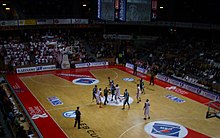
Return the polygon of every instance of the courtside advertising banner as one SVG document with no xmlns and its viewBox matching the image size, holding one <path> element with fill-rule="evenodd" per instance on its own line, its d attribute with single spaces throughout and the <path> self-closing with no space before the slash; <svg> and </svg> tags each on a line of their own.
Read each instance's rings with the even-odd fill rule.
<svg viewBox="0 0 220 138">
<path fill-rule="evenodd" d="M 89 24 L 88 19 L 72 19 L 72 24 L 88 24 L 88 22 Z"/>
<path fill-rule="evenodd" d="M 55 70 L 56 69 L 56 65 L 48 65 L 44 66 L 41 66 L 31 67 L 17 68 L 16 71 L 18 74 L 21 73 L 27 73 L 41 71 Z"/>
<path fill-rule="evenodd" d="M 19 26 L 33 25 L 36 25 L 36 20 L 29 19 L 31 20 L 19 20 Z"/>
<path fill-rule="evenodd" d="M 75 68 L 81 68 L 90 67 L 103 66 L 109 65 L 108 62 L 89 62 L 87 63 L 83 63 L 75 64 Z"/>
<path fill-rule="evenodd" d="M 54 24 L 71 24 L 71 19 L 54 19 Z"/>
<path fill-rule="evenodd" d="M 133 69 L 134 67 L 134 65 L 129 63 L 126 63 L 126 68 Z"/>
<path fill-rule="evenodd" d="M 53 24 L 53 19 L 37 19 L 37 25 L 42 25 Z"/>
<path fill-rule="evenodd" d="M 18 26 L 18 21 L 16 20 L 10 20 L 6 21 L 0 21 L 0 26 Z"/>
<path fill-rule="evenodd" d="M 161 80 L 174 85 L 187 90 L 197 94 L 205 97 L 212 100 L 219 100 L 219 95 L 216 94 L 210 91 L 203 89 L 199 87 L 194 86 L 183 82 L 181 81 L 176 80 L 169 77 L 164 76 L 164 75 L 159 74 L 155 77 L 157 77 L 157 79 Z"/>
</svg>

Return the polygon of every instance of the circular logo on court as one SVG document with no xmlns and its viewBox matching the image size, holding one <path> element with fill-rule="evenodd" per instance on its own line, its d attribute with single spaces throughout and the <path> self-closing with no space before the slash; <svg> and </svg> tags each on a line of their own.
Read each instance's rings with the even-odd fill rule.
<svg viewBox="0 0 220 138">
<path fill-rule="evenodd" d="M 74 84 L 81 85 L 93 85 L 99 83 L 99 80 L 98 80 L 94 78 L 79 78 L 75 79 L 72 81 Z"/>
<path fill-rule="evenodd" d="M 67 111 L 63 113 L 63 116 L 67 118 L 76 118 L 76 115 L 75 110 L 69 110 L 71 111 Z"/>
<path fill-rule="evenodd" d="M 173 138 L 173 137 L 177 138 L 181 138 L 185 137 L 188 133 L 188 130 L 183 126 L 179 124 L 173 122 L 167 121 L 154 121 L 156 122 L 151 122 L 146 125 L 145 126 L 144 128 L 145 132 L 153 137 L 160 138 Z"/>
<path fill-rule="evenodd" d="M 123 78 L 124 81 L 129 81 L 130 82 L 134 81 L 134 78 Z"/>
<path fill-rule="evenodd" d="M 117 99 L 116 101 L 115 96 L 114 94 L 113 98 L 111 94 L 109 94 L 107 98 L 108 103 L 107 101 L 106 103 L 107 105 L 114 106 L 123 106 L 124 102 L 124 96 L 122 95 L 120 95 Z M 129 97 L 129 102 L 128 100 L 129 104 L 130 104 L 134 101 L 132 97 Z M 104 96 L 102 97 L 101 98 L 102 103 L 106 102 L 105 101 L 105 97 Z"/>
</svg>

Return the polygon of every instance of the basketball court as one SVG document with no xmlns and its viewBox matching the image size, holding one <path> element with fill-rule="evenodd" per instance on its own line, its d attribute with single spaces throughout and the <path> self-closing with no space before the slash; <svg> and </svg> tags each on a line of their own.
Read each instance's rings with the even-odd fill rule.
<svg viewBox="0 0 220 138">
<path fill-rule="evenodd" d="M 9 83 L 22 104 L 26 109 L 26 111 L 32 119 L 38 130 L 44 138 L 58 137 L 81 138 L 148 138 L 152 137 L 175 138 L 187 137 L 188 138 L 197 138 L 220 137 L 220 120 L 217 118 L 206 119 L 206 113 L 208 108 L 207 104 L 210 100 L 206 99 L 188 91 L 176 87 L 161 81 L 155 80 L 155 86 L 149 85 L 149 77 L 143 74 L 139 74 L 136 76 L 132 75 L 132 71 L 121 66 L 106 66 L 104 67 L 85 68 L 77 69 L 61 70 L 33 73 L 14 75 L 8 75 L 6 78 Z M 119 85 L 122 96 L 126 88 L 130 94 L 130 109 L 126 106 L 124 111 L 122 107 L 123 100 L 117 104 L 110 100 L 108 104 L 99 108 L 95 101 L 92 101 L 92 90 L 95 84 L 104 91 L 105 86 L 109 88 L 108 83 L 109 76 L 115 83 Z M 146 94 L 141 95 L 142 102 L 137 103 L 136 96 L 136 88 L 140 78 L 144 78 L 145 90 Z M 80 106 L 81 116 L 81 129 L 73 128 L 76 106 Z M 144 120 L 144 111 L 143 109 L 146 99 L 150 99 L 150 119 Z"/>
</svg>

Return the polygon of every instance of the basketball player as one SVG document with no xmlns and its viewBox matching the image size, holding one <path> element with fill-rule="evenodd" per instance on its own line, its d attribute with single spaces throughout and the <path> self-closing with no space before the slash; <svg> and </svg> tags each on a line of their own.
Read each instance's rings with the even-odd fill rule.
<svg viewBox="0 0 220 138">
<path fill-rule="evenodd" d="M 137 65 L 138 64 L 134 63 L 133 74 L 133 75 L 137 75 Z"/>
<path fill-rule="evenodd" d="M 80 129 L 80 124 L 81 112 L 79 110 L 79 106 L 78 106 L 76 111 L 75 112 L 76 116 L 74 126 L 75 128 L 78 122 L 78 129 Z"/>
<path fill-rule="evenodd" d="M 127 103 L 128 105 L 128 109 L 130 109 L 129 98 L 129 91 L 128 93 L 127 89 L 125 89 L 124 96 L 124 101 L 122 110 L 126 109 L 125 108 L 125 104 Z"/>
<path fill-rule="evenodd" d="M 148 99 L 147 99 L 144 105 L 144 109 L 143 107 L 144 111 L 144 116 L 145 116 L 144 120 L 146 120 L 147 115 L 149 120 L 150 118 L 149 110 L 150 104 L 150 103 Z"/>
<path fill-rule="evenodd" d="M 137 103 L 141 102 L 141 96 L 140 98 L 141 92 L 141 90 L 139 84 L 137 84 L 137 94 L 136 92 Z"/>
<path fill-rule="evenodd" d="M 144 86 L 144 82 L 142 78 L 140 80 L 140 85 L 139 83 L 140 87 L 141 93 L 142 95 L 144 93 L 145 95 Z"/>
<path fill-rule="evenodd" d="M 120 95 L 120 88 L 118 84 L 117 83 L 116 88 L 115 93 L 116 91 L 115 96 L 116 104 L 118 104 L 118 98 L 121 102 Z"/>
<path fill-rule="evenodd" d="M 150 79 L 150 84 L 148 85 L 151 85 L 151 82 L 154 86 L 154 79 L 155 75 L 154 71 L 151 71 L 150 76 L 151 74 Z"/>
<path fill-rule="evenodd" d="M 108 95 L 108 91 L 109 93 L 107 86 L 104 90 L 104 95 L 105 99 L 104 104 L 105 106 L 107 102 L 108 104 L 108 99 L 107 101 Z"/>
<path fill-rule="evenodd" d="M 112 79 L 110 89 L 112 96 L 111 102 L 112 100 L 113 102 L 113 98 L 115 94 L 115 90 L 114 81 Z"/>
<path fill-rule="evenodd" d="M 108 77 L 109 86 L 110 88 L 111 84 L 112 80 L 111 81 L 110 77 Z"/>
<path fill-rule="evenodd" d="M 92 102 L 93 102 L 95 98 L 96 100 L 96 94 L 98 90 L 97 85 L 94 86 L 96 87 L 94 87 L 92 92 L 93 92 L 92 96 L 93 94 Z"/>
<path fill-rule="evenodd" d="M 96 97 L 96 101 L 100 108 L 102 108 L 101 103 L 101 99 L 102 95 L 101 88 L 99 88 L 99 89 L 95 95 Z"/>
</svg>

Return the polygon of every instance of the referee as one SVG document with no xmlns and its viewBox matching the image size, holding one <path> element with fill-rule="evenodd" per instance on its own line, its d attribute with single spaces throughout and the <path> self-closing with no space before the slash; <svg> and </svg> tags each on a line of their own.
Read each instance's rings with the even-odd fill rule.
<svg viewBox="0 0 220 138">
<path fill-rule="evenodd" d="M 125 104 L 127 103 L 128 105 L 128 109 L 130 109 L 129 98 L 129 94 L 127 90 L 128 89 L 125 89 L 124 96 L 124 102 L 122 110 L 126 109 L 125 108 Z"/>
<path fill-rule="evenodd" d="M 81 112 L 79 110 L 79 106 L 78 106 L 76 111 L 75 112 L 76 116 L 74 126 L 75 128 L 78 122 L 78 129 L 82 129 L 80 128 L 80 124 Z"/>
</svg>

